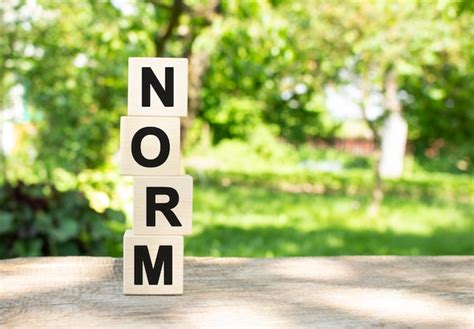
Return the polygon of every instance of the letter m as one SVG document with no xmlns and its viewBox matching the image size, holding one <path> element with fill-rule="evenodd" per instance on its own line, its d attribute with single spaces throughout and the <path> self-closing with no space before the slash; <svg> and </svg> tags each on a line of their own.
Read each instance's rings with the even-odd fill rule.
<svg viewBox="0 0 474 329">
<path fill-rule="evenodd" d="M 144 267 L 147 277 L 149 285 L 156 285 L 158 284 L 162 268 L 164 269 L 164 285 L 172 285 L 172 264 L 172 246 L 160 246 L 156 258 L 154 265 L 152 264 L 147 245 L 138 245 L 134 247 L 134 285 L 143 285 L 143 269 Z"/>
</svg>

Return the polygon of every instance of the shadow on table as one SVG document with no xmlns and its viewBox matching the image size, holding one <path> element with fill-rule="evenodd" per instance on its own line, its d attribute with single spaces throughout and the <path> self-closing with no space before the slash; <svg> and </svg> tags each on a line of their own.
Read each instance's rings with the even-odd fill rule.
<svg viewBox="0 0 474 329">
<path fill-rule="evenodd" d="M 472 296 L 469 292 L 472 282 L 473 262 L 471 258 L 391 257 L 331 257 L 258 259 L 236 258 L 187 258 L 185 264 L 185 294 L 181 296 L 122 296 L 122 263 L 121 259 L 103 258 L 72 257 L 68 258 L 46 258 L 54 261 L 49 265 L 43 258 L 18 260 L 31 264 L 23 266 L 20 276 L 26 285 L 31 284 L 34 288 L 6 295 L 0 293 L 0 318 L 6 327 L 16 319 L 23 324 L 58 324 L 67 319 L 70 325 L 125 326 L 153 326 L 157 325 L 187 327 L 232 327 L 265 326 L 269 327 L 384 326 L 427 326 L 437 328 L 460 327 L 469 325 Z M 2 265 L 0 278 L 4 283 L 15 275 Z M 60 280 L 53 286 L 50 278 L 60 273 L 67 277 L 70 270 L 70 280 Z M 34 317 L 46 315 L 41 322 Z M 73 275 L 75 266 L 80 275 Z"/>
</svg>

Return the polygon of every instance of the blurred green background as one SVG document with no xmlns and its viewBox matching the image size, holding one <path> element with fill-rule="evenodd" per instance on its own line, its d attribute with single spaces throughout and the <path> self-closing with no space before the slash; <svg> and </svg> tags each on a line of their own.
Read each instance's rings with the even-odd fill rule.
<svg viewBox="0 0 474 329">
<path fill-rule="evenodd" d="M 189 57 L 189 116 L 182 119 L 182 148 L 184 169 L 194 177 L 194 234 L 185 239 L 185 255 L 266 257 L 308 255 L 429 255 L 474 253 L 474 192 L 473 179 L 474 137 L 474 25 L 472 1 L 350 1 L 224 0 L 220 1 L 166 0 L 2 0 L 0 6 L 0 258 L 46 255 L 122 255 L 122 234 L 132 221 L 132 186 L 130 178 L 118 176 L 119 117 L 127 114 L 127 57 Z"/>
</svg>

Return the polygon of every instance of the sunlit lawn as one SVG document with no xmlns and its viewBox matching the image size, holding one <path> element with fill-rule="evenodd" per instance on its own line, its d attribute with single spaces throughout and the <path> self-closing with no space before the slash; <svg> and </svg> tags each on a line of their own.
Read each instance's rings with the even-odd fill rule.
<svg viewBox="0 0 474 329">
<path fill-rule="evenodd" d="M 367 214 L 368 200 L 357 196 L 320 195 L 301 193 L 291 193 L 260 187 L 239 185 L 223 186 L 214 182 L 205 184 L 197 182 L 194 189 L 194 206 L 193 235 L 185 238 L 185 251 L 186 255 L 268 257 L 318 255 L 349 255 L 353 254 L 370 255 L 428 255 L 451 254 L 474 254 L 473 223 L 473 208 L 471 204 L 461 203 L 450 203 L 440 200 L 420 200 L 390 196 L 385 200 L 379 216 L 372 218 Z"/>
</svg>

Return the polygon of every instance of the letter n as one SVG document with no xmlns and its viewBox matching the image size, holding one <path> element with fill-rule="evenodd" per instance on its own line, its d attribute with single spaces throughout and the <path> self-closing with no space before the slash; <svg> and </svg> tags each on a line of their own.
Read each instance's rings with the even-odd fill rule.
<svg viewBox="0 0 474 329">
<path fill-rule="evenodd" d="M 151 67 L 142 67 L 142 75 L 141 79 L 142 85 L 142 107 L 151 107 L 151 86 L 158 96 L 165 107 L 174 107 L 174 67 L 165 67 L 165 86 L 164 88 L 154 73 Z"/>
</svg>

